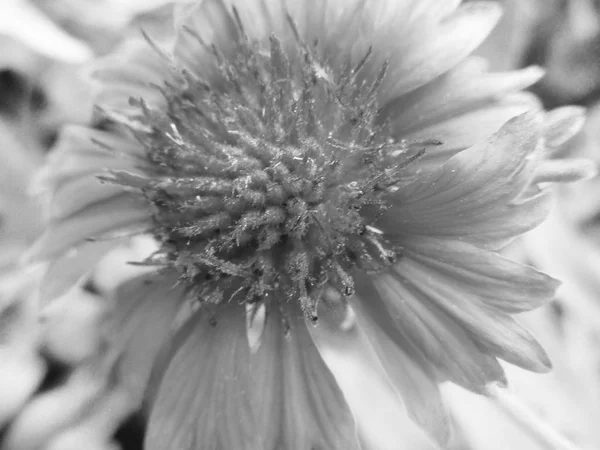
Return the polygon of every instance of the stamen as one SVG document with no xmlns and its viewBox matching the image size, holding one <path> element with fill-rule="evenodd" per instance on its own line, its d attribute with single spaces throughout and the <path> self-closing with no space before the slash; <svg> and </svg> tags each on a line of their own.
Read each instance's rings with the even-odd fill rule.
<svg viewBox="0 0 600 450">
<path fill-rule="evenodd" d="M 287 54 L 285 42 L 271 35 L 268 50 L 247 36 L 237 9 L 231 11 L 238 33 L 233 50 L 223 51 L 214 44 L 205 43 L 194 30 L 186 29 L 213 57 L 210 80 L 177 66 L 173 59 L 168 62 L 173 76 L 158 88 L 167 103 L 166 112 L 154 110 L 143 101 L 132 101 L 139 111 L 123 120 L 146 149 L 148 178 L 114 172 L 109 181 L 133 188 L 153 204 L 155 228 L 154 233 L 162 248 L 152 262 L 179 270 L 181 279 L 210 302 L 235 300 L 252 305 L 283 298 L 299 302 L 308 320 L 317 321 L 317 305 L 327 288 L 336 292 L 346 300 L 355 294 L 354 269 L 379 271 L 394 263 L 400 252 L 385 239 L 384 233 L 371 224 L 377 217 L 371 212 L 385 209 L 385 196 L 406 177 L 404 169 L 421 155 L 424 147 L 439 144 L 433 140 L 395 142 L 387 139 L 385 125 L 379 124 L 377 96 L 386 75 L 387 62 L 374 74 L 367 67 L 373 51 L 370 47 L 358 62 L 327 61 L 320 56 L 320 45 L 304 43 L 292 17 L 286 17 L 299 53 Z"/>
</svg>

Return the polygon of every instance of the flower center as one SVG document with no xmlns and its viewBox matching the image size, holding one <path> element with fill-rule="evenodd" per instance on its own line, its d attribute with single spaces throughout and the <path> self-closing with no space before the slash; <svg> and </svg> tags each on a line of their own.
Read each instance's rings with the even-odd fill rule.
<svg viewBox="0 0 600 450">
<path fill-rule="evenodd" d="M 317 46 L 304 44 L 290 19 L 295 38 L 295 54 L 288 54 L 279 38 L 271 37 L 267 48 L 248 39 L 239 24 L 240 37 L 232 52 L 224 56 L 214 44 L 211 49 L 215 71 L 209 80 L 183 69 L 174 69 L 173 78 L 161 88 L 167 104 L 166 111 L 151 110 L 143 101 L 137 101 L 144 130 L 136 133 L 147 152 L 152 180 L 142 191 L 154 207 L 155 235 L 163 247 L 153 260 L 179 270 L 180 278 L 198 289 L 200 299 L 216 302 L 236 296 L 249 304 L 262 301 L 275 291 L 300 301 L 305 315 L 316 321 L 316 307 L 324 287 L 333 287 L 346 298 L 354 294 L 353 269 L 379 271 L 395 261 L 401 249 L 388 242 L 382 232 L 371 224 L 386 207 L 385 198 L 403 178 L 403 169 L 420 154 L 411 144 L 387 139 L 384 126 L 379 123 L 376 96 L 385 74 L 386 66 L 370 77 L 367 68 L 370 52 L 356 65 L 348 61 L 328 64 Z"/>
</svg>

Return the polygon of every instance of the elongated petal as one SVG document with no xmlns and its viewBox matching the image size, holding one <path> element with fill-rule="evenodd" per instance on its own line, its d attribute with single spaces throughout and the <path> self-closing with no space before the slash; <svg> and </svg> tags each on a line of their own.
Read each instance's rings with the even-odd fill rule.
<svg viewBox="0 0 600 450">
<path fill-rule="evenodd" d="M 150 450 L 194 450 L 198 449 L 215 450 L 263 450 L 252 410 L 250 395 L 251 388 L 249 352 L 247 340 L 244 308 L 237 305 L 222 307 L 216 317 L 216 324 L 210 324 L 208 315 L 203 311 L 192 317 L 177 336 L 173 355 L 168 361 L 155 399 L 152 404 L 144 448 Z"/>
<path fill-rule="evenodd" d="M 477 108 L 467 108 L 464 112 L 449 116 L 444 120 L 427 125 L 424 121 L 424 126 L 404 133 L 392 129 L 393 136 L 399 139 L 418 140 L 435 138 L 442 144 L 427 149 L 425 154 L 419 162 L 427 167 L 438 167 L 443 164 L 452 156 L 461 151 L 486 141 L 495 133 L 496 133 L 510 120 L 529 111 L 542 111 L 541 104 L 535 96 L 525 93 L 518 93 L 481 105 Z"/>
<path fill-rule="evenodd" d="M 101 351 L 106 343 L 101 330 L 107 308 L 106 301 L 81 289 L 73 289 L 66 295 L 44 308 L 41 313 L 42 324 L 41 331 L 41 340 L 43 344 L 44 352 L 55 360 L 70 366 L 77 366 L 96 357 Z"/>
<path fill-rule="evenodd" d="M 354 423 L 346 402 L 333 376 L 323 361 L 308 332 L 304 317 L 296 305 L 285 305 L 289 322 L 289 336 L 286 336 L 283 319 L 277 308 L 271 309 L 271 313 L 268 317 L 261 346 L 257 353 L 252 356 L 252 371 L 254 378 L 255 405 L 259 429 L 264 438 L 264 450 L 273 450 L 284 448 L 288 450 L 308 450 L 316 448 L 329 449 L 358 449 L 358 445 Z"/>
<path fill-rule="evenodd" d="M 244 2 L 238 2 L 231 0 L 208 0 L 198 4 L 184 5 L 176 12 L 176 23 L 181 28 L 178 33 L 174 51 L 176 59 L 198 74 L 210 75 L 210 68 L 207 59 L 210 55 L 212 43 L 217 45 L 220 51 L 226 54 L 239 35 L 233 12 L 234 5 L 246 33 L 250 39 L 266 43 L 272 33 L 282 40 L 284 47 L 294 53 L 297 49 L 297 44 L 287 17 L 291 17 L 302 38 L 309 42 L 318 39 L 321 45 L 333 54 L 337 51 L 337 43 L 346 41 L 351 30 L 366 27 L 365 12 L 382 6 L 379 2 L 369 6 L 366 0 L 313 0 L 288 2 L 276 0 L 267 0 Z M 370 43 L 361 41 L 354 47 L 349 49 L 352 56 L 363 57 Z M 202 43 L 196 38 L 201 36 Z"/>
<path fill-rule="evenodd" d="M 135 164 L 136 158 L 143 154 L 139 144 L 129 137 L 117 132 L 98 130 L 78 125 L 71 125 L 65 127 L 61 133 L 58 141 L 48 159 L 49 165 L 44 171 L 39 184 L 39 188 L 53 191 L 59 187 L 65 182 L 84 177 L 102 174 L 108 169 L 129 169 Z"/>
<path fill-rule="evenodd" d="M 448 16 L 458 8 L 462 0 L 449 0 L 440 2 L 439 0 L 419 0 L 417 1 L 397 2 L 400 3 L 404 3 L 408 5 L 406 13 L 407 12 L 409 16 L 407 20 L 409 21 L 426 17 L 433 21 L 438 22 Z"/>
<path fill-rule="evenodd" d="M 77 247 L 71 249 L 59 257 L 50 262 L 42 279 L 39 290 L 41 298 L 45 302 L 49 302 L 61 296 L 76 284 L 84 277 L 91 272 L 96 264 L 109 252 L 120 244 L 120 240 L 114 239 L 114 240 L 91 242 L 87 242 Z"/>
<path fill-rule="evenodd" d="M 157 86 L 162 86 L 169 73 L 167 63 L 145 40 L 139 39 L 126 43 L 118 52 L 97 62 L 91 72 L 92 77 L 100 82 L 95 99 L 96 104 L 109 109 L 116 109 L 122 111 L 133 110 L 129 103 L 129 98 L 144 99 L 150 106 L 159 107 L 164 105 L 165 101 Z"/>
<path fill-rule="evenodd" d="M 179 27 L 173 53 L 177 62 L 198 75 L 208 78 L 213 76 L 214 64 L 212 57 L 211 45 L 216 44 L 220 52 L 227 52 L 239 37 L 231 12 L 224 0 L 207 0 L 194 5 L 184 5 L 177 16 Z"/>
<path fill-rule="evenodd" d="M 121 450 L 120 446 L 112 441 L 112 438 L 119 427 L 133 411 L 127 392 L 116 390 L 111 392 L 107 392 L 101 400 L 97 402 L 80 422 L 64 431 L 52 439 L 48 445 L 43 450 L 79 450 L 84 448 L 88 450 Z"/>
<path fill-rule="evenodd" d="M 543 75 L 543 70 L 537 67 L 530 67 L 526 69 L 511 72 L 491 73 L 485 71 L 486 63 L 478 58 L 469 58 L 452 70 L 424 86 L 395 100 L 386 106 L 383 113 L 391 121 L 391 128 L 399 135 L 403 135 L 412 131 L 422 129 L 438 123 L 442 123 L 464 114 L 470 110 L 479 110 L 491 104 L 498 105 L 498 99 L 502 96 L 522 90 L 539 80 Z"/>
<path fill-rule="evenodd" d="M 5 345 L 0 345 L 0 358 L 2 362 L 0 369 L 0 395 L 2 399 L 0 406 L 0 426 L 5 427 L 14 417 L 27 401 L 34 393 L 43 380 L 45 373 L 45 364 L 41 357 L 35 349 L 30 349 L 29 351 Z"/>
<path fill-rule="evenodd" d="M 472 290 L 463 285 L 457 288 L 461 281 L 461 275 L 455 272 L 455 276 L 451 278 L 444 274 L 438 277 L 438 272 L 421 259 L 418 254 L 410 252 L 395 268 L 396 273 L 413 286 L 427 304 L 432 304 L 449 314 L 455 322 L 468 331 L 474 341 L 479 343 L 490 353 L 507 361 L 533 371 L 548 371 L 550 364 L 548 358 L 538 342 L 510 316 L 485 303 L 487 297 L 493 297 L 493 303 L 500 304 L 505 297 L 513 296 L 507 303 L 515 303 L 524 298 L 523 304 L 530 304 L 535 301 L 542 302 L 551 298 L 553 282 L 548 279 L 547 283 L 536 283 L 541 277 L 533 271 L 521 266 L 521 280 L 529 276 L 530 287 L 513 284 L 509 273 L 501 273 L 499 266 L 495 271 L 495 276 L 504 282 L 505 290 L 496 290 L 485 284 L 485 278 L 478 286 L 485 286 L 489 293 L 480 298 L 472 293 L 478 288 Z M 531 293 L 536 292 L 551 294 L 531 299 L 517 289 L 520 287 Z M 455 247 L 464 251 L 464 244 L 459 242 L 446 245 L 449 249 Z M 488 254 L 479 259 L 499 260 L 500 256 Z M 459 265 L 456 260 L 453 254 L 453 265 Z M 476 255 L 477 249 L 470 249 Z M 443 255 L 439 253 L 435 256 L 439 258 Z"/>
<path fill-rule="evenodd" d="M 51 225 L 30 250 L 28 256 L 30 260 L 42 260 L 58 256 L 71 247 L 82 243 L 86 240 L 97 238 L 108 233 L 117 232 L 132 226 L 140 227 L 150 221 L 148 208 L 140 202 L 138 198 L 127 194 L 121 194 L 120 196 L 96 203 L 89 206 L 59 223 Z"/>
<path fill-rule="evenodd" d="M 527 113 L 511 120 L 486 142 L 477 145 L 454 156 L 438 170 L 418 177 L 413 184 L 399 190 L 391 200 L 396 204 L 382 217 L 379 224 L 383 230 L 393 236 L 412 235 L 443 237 L 460 237 L 472 242 L 494 247 L 540 223 L 548 212 L 549 206 L 543 193 L 534 198 L 516 200 L 532 180 L 533 170 L 528 158 L 538 147 L 538 141 L 541 135 L 541 120 L 537 114 Z"/>
<path fill-rule="evenodd" d="M 320 348 L 330 349 L 342 358 L 347 355 L 358 360 L 360 364 L 367 365 L 373 373 L 383 372 L 398 396 L 399 401 L 404 404 L 412 420 L 442 444 L 446 443 L 450 435 L 450 426 L 446 409 L 443 404 L 435 375 L 432 367 L 426 364 L 422 366 L 386 336 L 377 325 L 373 324 L 367 316 L 359 316 L 351 327 L 344 327 L 342 322 L 335 317 L 335 309 L 328 303 L 319 309 L 319 325 L 308 329 Z"/>
<path fill-rule="evenodd" d="M 454 322 L 451 316 L 440 309 L 428 304 L 426 299 L 407 282 L 391 274 L 382 274 L 370 281 L 362 277 L 357 284 L 357 300 L 354 304 L 358 317 L 365 317 L 380 329 L 384 333 L 414 361 L 421 365 L 425 370 L 431 366 L 438 381 L 452 381 L 475 392 L 483 392 L 485 385 L 491 381 L 505 382 L 503 371 L 496 359 L 482 351 L 463 327 Z"/>
<path fill-rule="evenodd" d="M 441 284 L 446 284 L 468 295 L 480 306 L 487 306 L 506 313 L 519 313 L 539 307 L 554 295 L 559 283 L 551 277 L 533 268 L 510 260 L 496 253 L 478 248 L 472 244 L 452 239 L 439 239 L 414 236 L 410 242 L 406 241 L 404 251 L 405 258 L 427 267 L 431 275 L 436 277 Z M 404 263 L 402 258 L 397 265 L 401 269 Z"/>
<path fill-rule="evenodd" d="M 105 202 L 126 192 L 122 186 L 102 184 L 96 177 L 84 177 L 63 184 L 55 191 L 50 205 L 48 219 L 54 222 L 65 219 L 83 209 L 87 206 L 99 202 Z"/>
<path fill-rule="evenodd" d="M 441 397 L 439 386 L 432 367 L 427 365 L 422 365 L 396 344 L 377 327 L 365 320 L 360 322 L 363 326 L 365 335 L 375 350 L 378 357 L 382 363 L 393 387 L 405 403 L 408 412 L 413 421 L 421 427 L 441 445 L 447 444 L 451 433 L 447 410 Z"/>
<path fill-rule="evenodd" d="M 116 290 L 113 300 L 113 308 L 107 320 L 107 334 L 117 358 L 117 372 L 132 398 L 140 404 L 155 360 L 161 348 L 165 346 L 175 331 L 175 320 L 182 306 L 184 298 L 184 289 L 176 285 L 176 275 L 151 273 L 127 281 Z"/>
<path fill-rule="evenodd" d="M 396 54 L 392 56 L 390 68 L 384 89 L 389 98 L 395 98 L 407 93 L 433 80 L 455 66 L 473 51 L 491 31 L 500 17 L 501 11 L 497 4 L 490 2 L 474 2 L 462 6 L 431 30 L 418 30 L 416 26 L 411 40 L 398 42 Z M 417 36 L 422 40 L 416 43 Z M 403 17 L 397 17 L 398 21 Z"/>
<path fill-rule="evenodd" d="M 96 373 L 91 373 L 90 367 L 82 367 L 71 375 L 66 383 L 37 397 L 27 405 L 11 426 L 3 440 L 3 449 L 9 450 L 36 449 L 44 448 L 48 441 L 59 432 L 66 429 L 79 419 L 88 409 L 104 392 L 104 380 Z"/>
</svg>

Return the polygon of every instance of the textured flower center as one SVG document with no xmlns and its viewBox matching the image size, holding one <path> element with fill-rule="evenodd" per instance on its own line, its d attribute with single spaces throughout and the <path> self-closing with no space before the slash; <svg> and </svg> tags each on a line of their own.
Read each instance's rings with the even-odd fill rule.
<svg viewBox="0 0 600 450">
<path fill-rule="evenodd" d="M 168 104 L 166 111 L 155 111 L 138 101 L 144 131 L 136 133 L 147 151 L 152 181 L 142 190 L 154 207 L 155 235 L 163 245 L 155 260 L 178 269 L 181 278 L 197 288 L 200 299 L 216 302 L 236 296 L 249 304 L 264 300 L 276 291 L 300 301 L 306 315 L 316 321 L 316 304 L 326 286 L 333 287 L 345 297 L 354 295 L 353 269 L 378 271 L 395 261 L 401 250 L 390 243 L 371 223 L 386 206 L 385 198 L 403 178 L 403 169 L 421 153 L 411 143 L 389 140 L 378 118 L 376 95 L 386 72 L 384 66 L 372 77 L 367 72 L 370 50 L 358 64 L 340 62 L 329 65 L 319 52 L 319 46 L 304 44 L 290 20 L 296 38 L 294 55 L 285 51 L 279 38 L 271 37 L 267 48 L 247 39 L 240 24 L 240 37 L 233 50 L 223 55 L 216 46 L 209 47 L 215 68 L 209 80 L 185 70 L 174 70 L 174 77 L 161 88 Z"/>
</svg>

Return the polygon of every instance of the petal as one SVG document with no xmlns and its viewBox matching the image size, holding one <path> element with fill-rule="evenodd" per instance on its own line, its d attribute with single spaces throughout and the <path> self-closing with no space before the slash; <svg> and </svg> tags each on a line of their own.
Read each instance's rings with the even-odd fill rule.
<svg viewBox="0 0 600 450">
<path fill-rule="evenodd" d="M 57 435 L 45 446 L 43 450 L 79 450 L 84 448 L 88 450 L 119 450 L 123 447 L 111 441 L 114 435 L 122 424 L 133 412 L 130 400 L 126 393 L 117 390 L 105 394 L 91 409 L 82 420 Z"/>
<path fill-rule="evenodd" d="M 392 385 L 405 404 L 408 412 L 412 420 L 421 427 L 441 445 L 447 444 L 451 434 L 451 430 L 447 409 L 442 399 L 438 383 L 431 367 L 425 366 L 416 361 L 405 351 L 397 345 L 376 326 L 371 323 L 367 319 L 359 320 L 364 329 L 364 333 L 378 356 Z"/>
<path fill-rule="evenodd" d="M 26 351 L 23 349 L 5 345 L 0 345 L 0 359 L 2 363 L 0 366 L 0 396 L 3 400 L 0 404 L 0 427 L 4 428 L 19 412 L 35 392 L 44 379 L 46 369 L 44 361 L 38 353 L 37 349 L 30 349 Z"/>
<path fill-rule="evenodd" d="M 383 89 L 388 99 L 392 99 L 412 91 L 428 83 L 454 67 L 472 52 L 487 36 L 500 18 L 501 10 L 497 4 L 490 2 L 472 2 L 462 6 L 448 16 L 438 25 L 429 29 L 420 27 L 413 23 L 412 37 L 395 42 L 397 49 L 390 59 L 390 66 Z M 397 27 L 401 27 L 404 17 L 399 16 Z"/>
<path fill-rule="evenodd" d="M 503 371 L 495 358 L 483 352 L 463 327 L 456 323 L 449 314 L 432 304 L 411 284 L 392 273 L 385 273 L 368 280 L 365 274 L 357 279 L 357 295 L 353 307 L 356 311 L 358 318 L 365 317 L 382 331 L 397 346 L 410 358 L 426 370 L 431 366 L 434 370 L 433 374 L 439 382 L 448 380 L 465 387 L 475 392 L 483 392 L 487 383 L 493 381 L 505 382 Z"/>
<path fill-rule="evenodd" d="M 71 247 L 82 243 L 87 240 L 92 240 L 106 234 L 126 230 L 132 226 L 139 230 L 151 222 L 148 207 L 142 204 L 137 197 L 129 194 L 122 194 L 107 200 L 98 202 L 91 205 L 58 223 L 51 224 L 46 231 L 30 250 L 27 256 L 29 261 L 40 261 L 60 255 Z"/>
<path fill-rule="evenodd" d="M 553 297 L 560 283 L 551 277 L 531 267 L 510 260 L 494 252 L 478 248 L 472 244 L 458 240 L 439 239 L 414 236 L 410 241 L 406 241 L 403 254 L 407 260 L 428 268 L 431 276 L 460 291 L 479 306 L 486 306 L 505 313 L 519 313 L 537 308 Z M 404 262 L 402 258 L 398 264 L 398 270 L 402 270 Z"/>
<path fill-rule="evenodd" d="M 437 146 L 428 148 L 416 167 L 422 164 L 428 167 L 437 167 L 446 162 L 448 158 L 457 153 L 487 140 L 511 119 L 530 111 L 543 111 L 540 102 L 534 95 L 527 93 L 520 93 L 505 96 L 476 108 L 450 116 L 445 120 L 402 133 L 400 123 L 398 130 L 392 127 L 392 133 L 395 138 L 417 141 L 425 139 L 436 139 L 442 143 Z"/>
<path fill-rule="evenodd" d="M 107 305 L 105 299 L 80 289 L 75 289 L 43 309 L 40 314 L 41 326 L 41 337 L 44 353 L 56 361 L 71 367 L 86 363 L 98 356 L 106 344 L 102 331 L 102 327 L 107 311 Z"/>
<path fill-rule="evenodd" d="M 598 164 L 591 159 L 583 158 L 571 158 L 564 160 L 542 160 L 539 165 L 535 170 L 532 182 L 536 184 L 549 182 L 560 183 L 570 183 L 594 178 L 598 173 Z M 536 185 L 533 189 L 537 189 Z"/>
<path fill-rule="evenodd" d="M 108 339 L 117 355 L 117 369 L 121 380 L 135 402 L 140 403 L 147 386 L 152 368 L 159 352 L 172 336 L 176 319 L 181 309 L 185 294 L 184 288 L 176 285 L 176 274 L 167 274 L 151 273 L 127 281 L 117 288 L 113 300 L 113 309 L 109 315 L 106 326 Z"/>
<path fill-rule="evenodd" d="M 513 296 L 511 302 L 516 303 L 516 298 L 526 297 L 518 289 L 521 285 L 513 285 L 509 274 L 502 274 L 498 267 L 496 276 L 504 278 L 505 290 L 495 290 L 482 279 L 478 287 L 484 286 L 490 292 L 482 299 L 466 286 L 455 283 L 454 279 L 444 274 L 440 276 L 427 262 L 420 262 L 418 253 L 414 255 L 407 252 L 401 262 L 395 266 L 395 272 L 406 282 L 412 285 L 414 290 L 427 302 L 446 312 L 458 324 L 470 334 L 471 338 L 489 353 L 531 371 L 544 372 L 550 368 L 550 361 L 539 343 L 509 315 L 486 304 L 485 297 L 494 297 L 494 303 L 501 303 L 504 297 Z M 459 251 L 453 255 L 453 263 L 458 266 L 460 260 L 458 256 L 464 245 L 458 241 L 456 246 Z M 536 287 L 538 291 L 550 291 L 553 284 L 549 279 L 547 284 Z M 548 300 L 551 296 L 536 299 L 540 301 Z M 527 298 L 524 303 L 530 304 L 533 299 Z M 527 289 L 530 293 L 534 288 L 528 286 Z M 535 285 L 535 278 L 531 277 L 531 282 Z M 448 249 L 455 247 L 449 243 Z M 527 273 L 527 268 L 523 267 L 523 272 Z M 440 259 L 441 254 L 435 256 Z M 460 280 L 460 276 L 455 277 Z"/>
<path fill-rule="evenodd" d="M 72 425 L 87 412 L 89 408 L 104 392 L 105 385 L 103 376 L 96 372 L 89 366 L 83 366 L 71 374 L 67 382 L 56 388 L 38 395 L 29 402 L 7 431 L 2 442 L 4 450 L 37 449 L 43 448 L 53 436 Z"/>
<path fill-rule="evenodd" d="M 74 179 L 101 174 L 108 169 L 130 169 L 135 166 L 136 158 L 142 155 L 143 150 L 139 144 L 132 139 L 117 131 L 104 131 L 78 125 L 69 125 L 63 129 L 56 145 L 48 159 L 49 168 L 45 173 L 41 181 L 42 187 L 52 190 L 58 187 L 64 182 Z"/>
<path fill-rule="evenodd" d="M 567 106 L 550 110 L 546 115 L 544 135 L 546 147 L 555 152 L 561 148 L 582 129 L 586 119 L 586 112 L 585 108 L 576 106 Z"/>
<path fill-rule="evenodd" d="M 41 282 L 39 290 L 42 302 L 49 302 L 63 295 L 83 278 L 91 272 L 96 264 L 109 252 L 122 242 L 119 238 L 107 241 L 87 242 L 68 251 L 59 257 L 50 262 Z"/>
<path fill-rule="evenodd" d="M 384 333 L 365 316 L 357 317 L 358 322 L 348 329 L 340 327 L 340 320 L 336 320 L 330 302 L 325 301 L 320 305 L 318 326 L 309 329 L 319 348 L 330 349 L 341 357 L 348 356 L 357 360 L 361 365 L 365 365 L 374 373 L 383 372 L 401 401 L 405 406 L 412 420 L 425 430 L 439 442 L 445 445 L 450 435 L 450 426 L 446 409 L 442 401 L 437 381 L 430 366 L 423 367 L 389 339 Z M 361 412 L 356 410 L 357 416 Z"/>
<path fill-rule="evenodd" d="M 253 388 L 250 381 L 249 352 L 246 333 L 244 308 L 237 305 L 225 305 L 217 308 L 216 323 L 211 324 L 207 313 L 202 309 L 189 320 L 175 338 L 172 355 L 168 361 L 155 399 L 152 404 L 144 448 L 151 450 L 193 450 L 198 449 L 265 450 L 260 442 L 249 396 Z"/>
<path fill-rule="evenodd" d="M 437 170 L 417 176 L 415 181 L 399 190 L 389 199 L 394 205 L 379 220 L 378 225 L 393 238 L 403 242 L 410 235 L 459 238 L 493 248 L 532 228 L 544 219 L 550 207 L 549 200 L 543 193 L 517 201 L 517 197 L 525 191 L 532 179 L 533 167 L 528 158 L 536 150 L 541 134 L 541 124 L 539 116 L 534 113 L 527 113 L 511 120 L 487 141 L 455 155 Z"/>
<path fill-rule="evenodd" d="M 35 282 L 36 272 L 20 270 L 8 273 L 4 272 L 0 286 L 0 400 L 0 429 L 4 429 L 9 421 L 14 418 L 43 381 L 46 371 L 46 365 L 39 351 L 39 309 L 36 298 L 33 294 L 33 286 Z"/>
<path fill-rule="evenodd" d="M 183 5 L 176 14 L 176 20 L 179 26 L 173 52 L 175 60 L 189 70 L 198 75 L 208 78 L 214 75 L 215 65 L 215 59 L 210 45 L 215 44 L 220 52 L 227 53 L 235 44 L 239 38 L 238 30 L 229 8 L 224 0 L 207 0 L 191 5 Z"/>
<path fill-rule="evenodd" d="M 119 133 L 96 130 L 81 126 L 71 126 L 64 129 L 56 148 L 49 157 L 49 163 L 37 180 L 37 190 L 47 198 L 46 211 L 47 220 L 54 222 L 64 219 L 80 211 L 91 204 L 112 199 L 123 193 L 124 189 L 120 186 L 104 184 L 96 177 L 105 173 L 109 169 L 127 169 L 135 171 L 136 159 L 140 153 L 139 145 Z"/>
<path fill-rule="evenodd" d="M 437 5 L 430 1 L 424 7 L 418 2 L 374 2 L 366 0 L 288 2 L 265 0 L 256 2 L 236 3 L 236 8 L 245 32 L 250 38 L 266 44 L 271 33 L 281 40 L 290 54 L 295 54 L 297 47 L 287 16 L 291 17 L 302 38 L 307 42 L 318 41 L 326 58 L 334 65 L 341 61 L 340 53 L 357 63 L 372 45 L 375 51 L 371 60 L 372 76 L 377 73 L 386 60 L 391 60 L 390 69 L 380 96 L 382 100 L 396 97 L 431 81 L 457 64 L 476 47 L 487 34 L 499 16 L 499 10 L 495 4 L 482 2 L 465 6 L 452 13 L 459 4 L 456 0 Z M 210 79 L 214 63 L 210 47 L 213 43 L 226 55 L 240 38 L 232 7 L 235 2 L 228 0 L 208 0 L 198 4 L 184 4 L 176 13 L 176 22 L 180 27 L 174 51 L 176 59 L 195 72 Z M 201 38 L 202 44 L 193 34 Z"/>
<path fill-rule="evenodd" d="M 282 41 L 289 54 L 296 54 L 298 46 L 288 21 L 288 15 L 291 17 L 301 36 L 308 42 L 318 41 L 325 50 L 326 57 L 338 56 L 340 43 L 351 43 L 346 48 L 353 56 L 362 57 L 370 44 L 361 41 L 361 45 L 355 45 L 356 34 L 350 35 L 351 31 L 364 27 L 365 11 L 369 11 L 368 2 L 361 0 L 328 1 L 312 0 L 287 2 L 278 0 L 266 0 L 246 2 L 236 2 L 232 0 L 207 0 L 195 5 L 183 5 L 176 14 L 176 22 L 180 27 L 174 51 L 176 59 L 187 67 L 204 76 L 210 76 L 214 61 L 210 45 L 215 44 L 221 52 L 227 54 L 239 39 L 239 30 L 233 15 L 233 6 L 235 6 L 245 33 L 252 39 L 267 45 L 269 36 L 274 35 Z M 203 45 L 193 34 L 202 38 Z M 370 7 L 378 7 L 381 5 L 377 2 Z M 193 31 L 192 35 L 183 27 Z M 360 47 L 357 54 L 355 46 Z"/>
<path fill-rule="evenodd" d="M 462 0 L 447 0 L 443 1 L 435 0 L 419 0 L 415 1 L 413 0 L 408 11 L 406 12 L 410 14 L 408 21 L 425 17 L 426 17 L 433 21 L 438 22 L 456 10 L 459 6 Z M 412 2 L 397 2 L 400 3 L 410 3 Z"/>
<path fill-rule="evenodd" d="M 505 95 L 519 91 L 533 84 L 543 76 L 543 70 L 537 67 L 532 67 L 518 71 L 497 73 L 489 73 L 485 71 L 485 62 L 477 58 L 469 58 L 449 72 L 439 77 L 430 83 L 395 100 L 386 106 L 382 114 L 389 118 L 391 127 L 397 135 L 401 135 L 439 123 L 444 122 L 473 110 L 484 108 L 491 103 L 497 103 L 497 99 Z"/>
<path fill-rule="evenodd" d="M 55 190 L 48 208 L 47 220 L 51 222 L 56 222 L 65 219 L 74 214 L 82 210 L 89 205 L 100 202 L 106 202 L 125 193 L 125 188 L 122 186 L 102 183 L 96 176 L 80 178 L 69 181 L 62 184 Z"/>
<path fill-rule="evenodd" d="M 255 405 L 259 429 L 264 438 L 264 450 L 271 450 L 283 448 L 289 450 L 332 449 L 359 449 L 354 422 L 343 395 L 330 371 L 321 357 L 310 336 L 302 312 L 290 304 L 284 305 L 289 325 L 289 336 L 287 336 L 282 316 L 277 306 L 270 308 L 261 346 L 258 351 L 252 358 L 252 370 L 255 382 Z"/>
<path fill-rule="evenodd" d="M 95 103 L 107 109 L 126 111 L 134 109 L 129 103 L 129 98 L 143 99 L 152 107 L 164 107 L 165 101 L 157 86 L 163 86 L 165 80 L 169 78 L 169 71 L 167 63 L 149 43 L 141 39 L 127 41 L 119 50 L 97 62 L 91 70 L 91 77 L 99 82 L 95 99 Z"/>
</svg>

